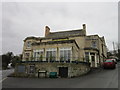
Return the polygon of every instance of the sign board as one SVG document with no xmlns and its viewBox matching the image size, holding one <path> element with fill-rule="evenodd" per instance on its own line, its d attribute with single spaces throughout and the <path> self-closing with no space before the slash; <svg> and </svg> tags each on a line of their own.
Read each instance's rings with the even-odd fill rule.
<svg viewBox="0 0 120 90">
<path fill-rule="evenodd" d="M 19 73 L 20 72 L 22 73 L 25 72 L 25 66 L 23 65 L 18 65 L 17 69 Z"/>
</svg>

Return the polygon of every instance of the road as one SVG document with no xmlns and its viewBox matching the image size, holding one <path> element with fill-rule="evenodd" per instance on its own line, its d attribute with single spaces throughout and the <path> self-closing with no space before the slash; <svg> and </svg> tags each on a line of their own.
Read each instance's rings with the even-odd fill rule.
<svg viewBox="0 0 120 90">
<path fill-rule="evenodd" d="M 2 87 L 2 83 L 6 78 L 7 80 L 7 76 L 14 72 L 14 69 L 9 69 L 5 70 L 0 70 L 0 90 Z"/>
<path fill-rule="evenodd" d="M 3 88 L 118 88 L 118 65 L 120 68 L 120 64 L 118 64 L 116 69 L 108 69 L 106 70 L 102 69 L 94 70 L 88 74 L 80 77 L 72 78 L 22 78 L 8 77 L 8 78 L 4 80 L 2 84 Z"/>
<path fill-rule="evenodd" d="M 0 73 L 1 76 L 2 74 L 2 79 L 6 78 L 8 75 L 14 72 L 14 69 L 8 69 L 6 70 L 2 70 Z M 2 73 L 1 74 L 1 72 L 2 72 Z"/>
</svg>

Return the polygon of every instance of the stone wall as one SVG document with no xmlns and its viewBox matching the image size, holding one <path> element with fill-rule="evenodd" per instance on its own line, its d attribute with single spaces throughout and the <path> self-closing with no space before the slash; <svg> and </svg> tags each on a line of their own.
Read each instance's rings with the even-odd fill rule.
<svg viewBox="0 0 120 90">
<path fill-rule="evenodd" d="M 80 63 L 71 63 L 57 62 L 50 62 L 52 63 L 45 62 L 39 63 L 41 62 L 33 62 L 35 63 L 31 62 L 33 63 L 29 62 L 31 63 L 23 63 L 25 64 L 21 63 L 17 64 L 15 70 L 15 75 L 17 76 L 34 77 L 38 77 L 38 73 L 39 75 L 39 77 L 49 77 L 50 72 L 57 72 L 57 77 L 61 77 L 59 75 L 59 67 L 68 67 L 68 77 L 73 77 L 80 76 L 89 72 L 90 71 L 90 67 L 88 63 L 82 63 L 84 62 Z M 21 69 L 19 70 L 18 70 L 19 68 L 17 67 L 22 65 L 23 66 L 24 64 L 25 68 L 25 71 L 24 69 L 23 72 L 21 72 L 20 71 Z M 33 73 L 30 73 L 30 68 L 32 66 L 36 68 L 34 70 Z M 44 73 L 45 72 L 47 73 Z"/>
</svg>

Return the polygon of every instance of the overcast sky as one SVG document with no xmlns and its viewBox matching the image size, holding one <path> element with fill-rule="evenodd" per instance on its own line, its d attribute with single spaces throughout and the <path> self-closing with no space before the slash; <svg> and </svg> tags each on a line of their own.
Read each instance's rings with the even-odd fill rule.
<svg viewBox="0 0 120 90">
<path fill-rule="evenodd" d="M 118 40 L 118 3 L 116 2 L 60 2 L 33 2 L 4 2 L 6 3 L 2 3 L 2 53 L 7 53 L 5 52 L 11 51 L 15 53 L 13 54 L 18 54 L 22 53 L 23 45 L 23 41 L 26 37 L 31 36 L 43 37 L 44 35 L 44 28 L 47 24 L 51 29 L 51 31 L 60 31 L 69 30 L 80 29 L 82 28 L 82 24 L 85 23 L 87 26 L 87 35 L 96 34 L 98 34 L 100 36 L 104 36 L 109 50 L 111 50 L 113 49 L 112 44 L 113 40 L 116 44 Z"/>
</svg>

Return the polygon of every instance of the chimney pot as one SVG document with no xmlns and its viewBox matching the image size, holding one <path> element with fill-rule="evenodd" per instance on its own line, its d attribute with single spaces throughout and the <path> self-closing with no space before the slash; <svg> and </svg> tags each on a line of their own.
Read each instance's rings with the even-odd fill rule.
<svg viewBox="0 0 120 90">
<path fill-rule="evenodd" d="M 85 36 L 86 36 L 86 24 L 83 24 L 83 28 Z"/>
<path fill-rule="evenodd" d="M 47 26 L 45 26 L 45 38 L 50 32 L 50 28 Z"/>
<path fill-rule="evenodd" d="M 83 24 L 83 29 L 86 30 L 86 24 Z"/>
</svg>

